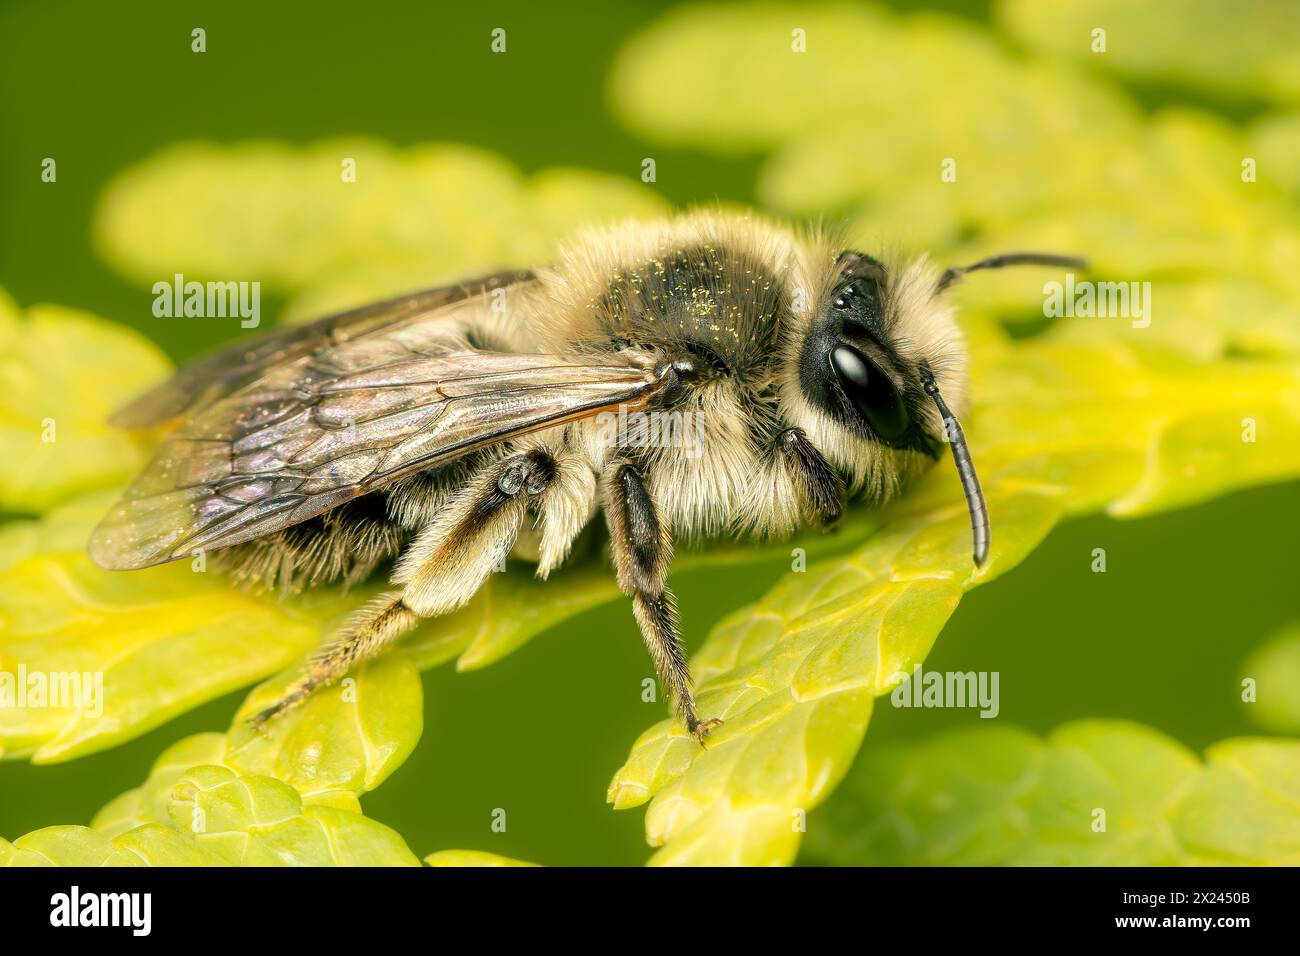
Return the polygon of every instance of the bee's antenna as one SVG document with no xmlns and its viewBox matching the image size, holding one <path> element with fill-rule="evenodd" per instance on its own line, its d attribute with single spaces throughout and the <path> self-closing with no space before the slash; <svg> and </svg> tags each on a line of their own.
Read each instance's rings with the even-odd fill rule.
<svg viewBox="0 0 1300 956">
<path fill-rule="evenodd" d="M 970 272 L 986 269 L 991 269 L 1014 265 L 1035 265 L 1058 266 L 1083 270 L 1088 268 L 1088 261 L 1080 257 L 1048 253 L 1016 252 L 997 255 L 963 267 L 950 267 L 942 273 L 935 287 L 936 294 L 942 291 Z"/>
<path fill-rule="evenodd" d="M 921 379 L 924 390 L 929 394 L 937 406 L 942 418 L 952 449 L 970 516 L 973 540 L 973 559 L 976 566 L 982 566 L 987 559 L 990 545 L 990 519 L 981 486 L 973 465 L 968 446 L 961 426 L 944 401 L 929 369 L 921 368 Z"/>
</svg>

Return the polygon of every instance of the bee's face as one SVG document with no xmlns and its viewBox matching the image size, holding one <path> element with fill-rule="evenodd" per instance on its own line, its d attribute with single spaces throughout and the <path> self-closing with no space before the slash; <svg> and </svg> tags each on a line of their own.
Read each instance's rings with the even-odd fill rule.
<svg viewBox="0 0 1300 956">
<path fill-rule="evenodd" d="M 942 445 L 927 432 L 923 416 L 927 401 L 916 371 L 891 343 L 886 327 L 886 308 L 890 303 L 889 279 L 881 262 L 859 253 L 845 252 L 837 260 L 838 272 L 826 301 L 803 344 L 799 371 L 802 390 L 819 408 L 856 436 L 898 450 L 914 450 L 937 457 Z"/>
<path fill-rule="evenodd" d="M 796 417 L 833 460 L 857 479 L 890 491 L 895 479 L 941 457 L 945 446 L 943 424 L 924 385 L 927 374 L 939 380 L 945 394 L 962 395 L 965 357 L 947 306 L 936 298 L 934 278 L 922 262 L 892 274 L 883 263 L 861 253 L 846 251 L 836 258 L 788 359 L 794 363 L 786 398 L 793 398 Z"/>
</svg>

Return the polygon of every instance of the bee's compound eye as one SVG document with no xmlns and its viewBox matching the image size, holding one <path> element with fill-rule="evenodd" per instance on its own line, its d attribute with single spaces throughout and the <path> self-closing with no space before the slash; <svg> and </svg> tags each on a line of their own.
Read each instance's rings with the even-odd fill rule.
<svg viewBox="0 0 1300 956">
<path fill-rule="evenodd" d="M 856 350 L 846 345 L 838 345 L 830 351 L 829 361 L 844 393 L 858 413 L 862 416 L 876 435 L 887 444 L 900 440 L 908 430 L 910 421 L 905 404 L 890 379 L 879 367 Z"/>
</svg>

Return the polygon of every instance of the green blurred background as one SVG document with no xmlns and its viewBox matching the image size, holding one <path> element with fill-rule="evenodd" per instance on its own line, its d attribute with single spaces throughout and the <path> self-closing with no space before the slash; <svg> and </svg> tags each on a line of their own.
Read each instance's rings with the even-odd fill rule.
<svg viewBox="0 0 1300 956">
<path fill-rule="evenodd" d="M 89 2 L 6 2 L 0 9 L 0 281 L 21 305 L 47 301 L 76 306 L 141 330 L 180 361 L 227 337 L 229 325 L 154 319 L 151 293 L 120 278 L 96 256 L 89 233 L 96 197 L 115 174 L 175 140 L 198 138 L 224 143 L 263 137 L 300 144 L 332 136 L 368 135 L 399 145 L 449 140 L 491 148 L 528 172 L 550 166 L 580 166 L 636 178 L 644 155 L 658 160 L 657 192 L 676 205 L 715 199 L 753 202 L 758 157 L 729 158 L 642 142 L 613 120 L 606 102 L 606 75 L 619 44 L 658 16 L 668 4 L 493 3 L 490 10 L 453 11 L 440 4 L 315 4 L 309 10 L 249 2 L 104 4 Z M 1063 525 L 1022 567 L 966 597 L 926 664 L 927 669 L 1000 670 L 1003 719 L 1039 732 L 1079 717 L 1124 717 L 1150 724 L 1194 748 L 1255 729 L 1235 702 L 1242 660 L 1300 609 L 1293 578 L 1300 552 L 1292 522 L 1300 510 L 1300 483 L 1236 493 L 1200 507 L 1128 523 L 1096 517 Z M 401 832 L 416 853 L 465 846 L 553 864 L 640 864 L 647 856 L 640 811 L 614 813 L 604 805 L 605 787 L 636 735 L 660 715 L 659 705 L 635 704 L 648 665 L 630 612 L 619 603 L 585 614 L 485 670 L 457 676 L 448 666 L 425 674 L 426 729 L 418 750 L 388 782 L 362 800 L 367 813 Z M 192 732 L 225 728 L 243 693 L 210 703 L 125 746 L 60 766 L 0 763 L 0 833 L 10 837 L 54 823 L 84 823 L 108 800 L 141 781 L 164 746 Z M 713 570 L 675 579 L 688 639 L 694 647 L 725 611 L 758 597 L 785 567 L 758 571 Z M 1131 88 L 1143 110 L 1183 102 L 1241 121 L 1264 109 L 1247 94 L 1208 94 L 1158 81 Z M 979 721 L 973 711 L 895 711 L 883 705 L 873 717 L 867 747 Z M 980 21 L 989 17 L 984 3 L 897 5 L 935 7 Z M 509 26 L 510 55 L 491 57 L 485 38 L 500 23 Z M 45 155 L 59 158 L 57 189 L 40 183 L 38 166 Z M 187 36 L 196 24 L 207 29 L 208 54 L 192 56 Z M 511 814 L 508 833 L 490 833 L 490 814 L 498 806 Z M 1090 573 L 1091 550 L 1107 548 L 1109 573 Z M 526 722 L 511 704 L 530 701 Z"/>
</svg>

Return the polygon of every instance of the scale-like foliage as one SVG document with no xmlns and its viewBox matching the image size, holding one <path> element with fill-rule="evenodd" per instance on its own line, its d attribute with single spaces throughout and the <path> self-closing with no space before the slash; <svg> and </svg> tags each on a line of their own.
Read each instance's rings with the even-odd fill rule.
<svg viewBox="0 0 1300 956">
<path fill-rule="evenodd" d="M 154 382 L 165 375 L 169 365 L 158 349 L 139 336 L 130 335 L 87 314 L 58 306 L 37 306 L 22 314 L 4 291 L 0 289 L 0 462 L 0 512 L 37 513 L 87 490 L 125 481 L 147 460 L 147 448 L 105 422 L 109 414 L 132 397 L 141 382 Z"/>
<path fill-rule="evenodd" d="M 1247 659 L 1243 667 L 1243 707 L 1255 724 L 1271 734 L 1300 735 L 1300 626 L 1292 625 L 1270 638 Z"/>
<path fill-rule="evenodd" d="M 948 733 L 918 744 L 866 748 L 841 788 L 809 826 L 806 861 L 834 865 L 1041 865 L 1118 866 L 1214 865 L 1295 865 L 1300 859 L 1300 818 L 1294 809 L 1300 796 L 1300 743 L 1261 739 L 1228 739 L 1209 748 L 1203 760 L 1164 735 L 1140 725 L 1114 721 L 1082 721 L 1062 726 L 1043 739 L 1012 727 L 985 727 Z"/>
<path fill-rule="evenodd" d="M 105 257 L 129 277 L 146 286 L 179 272 L 189 279 L 242 276 L 259 281 L 269 292 L 300 293 L 289 309 L 293 318 L 310 318 L 380 298 L 510 266 L 530 267 L 553 259 L 559 239 L 592 220 L 652 217 L 666 212 L 666 204 L 650 188 L 627 178 L 580 169 L 548 169 L 526 178 L 510 162 L 491 152 L 457 144 L 435 144 L 398 150 L 377 141 L 339 139 L 300 148 L 265 142 L 222 146 L 199 142 L 174 145 L 124 172 L 105 190 L 96 219 L 96 238 Z"/>
<path fill-rule="evenodd" d="M 242 776 L 225 766 L 201 765 L 182 772 L 165 799 L 167 821 L 141 824 L 114 835 L 101 829 L 63 826 L 34 831 L 11 843 L 0 839 L 0 865 L 120 866 L 124 865 L 363 866 L 418 865 L 419 861 L 395 832 L 355 811 L 321 804 L 306 804 L 292 787 L 272 777 Z"/>
</svg>

